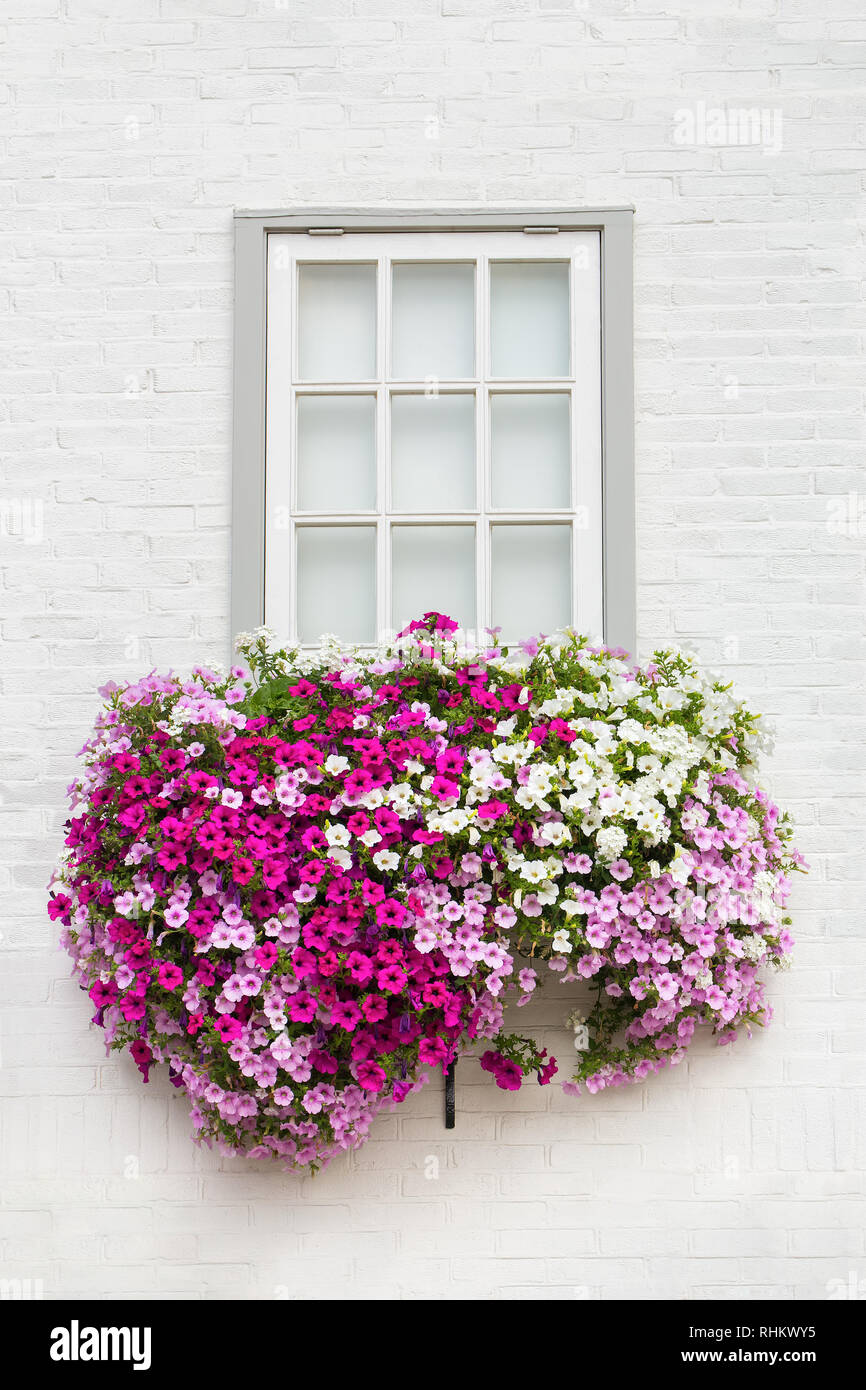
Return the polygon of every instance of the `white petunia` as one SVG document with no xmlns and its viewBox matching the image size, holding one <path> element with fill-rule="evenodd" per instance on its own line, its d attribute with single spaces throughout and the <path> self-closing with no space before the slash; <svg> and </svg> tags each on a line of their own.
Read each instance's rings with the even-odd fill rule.
<svg viewBox="0 0 866 1390">
<path fill-rule="evenodd" d="M 373 855 L 373 862 L 377 868 L 384 872 L 392 872 L 398 868 L 400 863 L 399 856 L 392 851 L 386 850 L 382 850 Z"/>
</svg>

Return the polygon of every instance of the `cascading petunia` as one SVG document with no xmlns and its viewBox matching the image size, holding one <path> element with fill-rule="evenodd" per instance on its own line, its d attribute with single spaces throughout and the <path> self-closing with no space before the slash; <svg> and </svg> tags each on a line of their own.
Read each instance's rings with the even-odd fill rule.
<svg viewBox="0 0 866 1390">
<path fill-rule="evenodd" d="M 596 998 L 588 1016 L 570 1016 L 579 1065 L 564 1089 L 593 1091 L 641 1078 L 681 1058 L 697 1028 L 708 1025 L 722 1043 L 769 1018 L 760 968 L 785 964 L 792 944 L 784 909 L 792 869 L 803 867 L 788 823 L 753 779 L 764 737 L 758 719 L 682 655 L 663 651 L 644 669 L 567 631 L 510 649 L 467 646 L 454 620 L 430 612 L 377 652 L 345 650 L 329 638 L 316 653 L 281 649 L 265 628 L 237 640 L 247 666 L 103 687 L 106 704 L 88 744 L 49 907 L 111 1047 L 128 1049 L 145 1078 L 157 1062 L 189 1097 L 197 1137 L 222 1149 L 314 1169 L 364 1140 L 372 1120 L 481 1038 L 489 1044 L 481 1063 L 502 1089 L 516 1089 L 528 1075 L 550 1085 L 558 1065 L 532 1039 L 504 1031 L 505 1005 L 526 1003 L 538 983 L 538 970 L 593 983 Z"/>
</svg>

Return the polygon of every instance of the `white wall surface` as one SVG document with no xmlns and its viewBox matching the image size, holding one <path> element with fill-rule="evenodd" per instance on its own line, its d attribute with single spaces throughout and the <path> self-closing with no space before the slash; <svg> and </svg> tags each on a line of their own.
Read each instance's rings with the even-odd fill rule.
<svg viewBox="0 0 866 1390">
<path fill-rule="evenodd" d="M 5 0 L 0 99 L 2 314 L 2 777 L 0 880 L 4 894 L 0 1274 L 46 1296 L 166 1297 L 711 1298 L 866 1296 L 863 1183 L 864 595 L 863 251 L 866 18 L 861 0 L 684 0 L 214 0 Z M 228 636 L 232 208 L 601 205 L 635 203 L 640 652 L 668 639 L 691 643 L 779 724 L 769 786 L 794 811 L 812 874 L 795 888 L 796 966 L 772 985 L 778 1020 L 766 1034 L 722 1050 L 696 1045 L 683 1067 L 642 1086 L 566 1102 L 557 1088 L 499 1093 L 473 1062 L 460 1064 L 458 1129 L 445 1133 L 436 1083 L 377 1126 L 370 1144 L 310 1182 L 196 1151 L 182 1101 L 163 1080 L 143 1087 L 131 1061 L 107 1058 L 44 913 L 44 886 L 60 836 L 65 789 L 104 679 L 224 655 Z M 714 143 L 713 109 L 766 111 L 763 143 Z M 555 1023 L 568 1006 L 555 981 L 533 1021 Z"/>
</svg>

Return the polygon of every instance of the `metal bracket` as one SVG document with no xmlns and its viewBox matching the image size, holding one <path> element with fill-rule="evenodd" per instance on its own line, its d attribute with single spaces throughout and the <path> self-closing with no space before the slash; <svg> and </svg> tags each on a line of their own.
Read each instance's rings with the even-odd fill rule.
<svg viewBox="0 0 866 1390">
<path fill-rule="evenodd" d="M 452 1060 L 447 1069 L 445 1075 L 445 1129 L 455 1129 L 455 1074 L 456 1062 Z"/>
</svg>

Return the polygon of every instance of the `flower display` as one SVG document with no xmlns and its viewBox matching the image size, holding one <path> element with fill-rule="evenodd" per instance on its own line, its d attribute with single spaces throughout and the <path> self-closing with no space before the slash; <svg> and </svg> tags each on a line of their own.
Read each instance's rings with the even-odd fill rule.
<svg viewBox="0 0 866 1390">
<path fill-rule="evenodd" d="M 146 1079 L 152 1064 L 166 1062 L 172 1082 L 188 1094 L 198 1137 L 223 1149 L 312 1169 L 362 1142 L 376 1113 L 403 1100 L 428 1074 L 483 1041 L 482 1066 L 502 1089 L 517 1089 L 528 1076 L 549 1085 L 559 1067 L 532 1039 L 504 1031 L 506 1005 L 526 1003 L 544 978 L 587 981 L 596 996 L 589 1012 L 570 1015 L 576 1053 L 566 1091 L 623 1085 L 680 1060 L 697 1028 L 708 1027 L 722 1043 L 769 1019 L 761 968 L 786 963 L 792 943 L 784 910 L 792 870 L 802 866 L 787 821 L 755 782 L 755 761 L 765 739 L 758 719 L 682 654 L 661 652 L 643 669 L 569 631 L 510 648 L 468 645 L 453 620 L 430 612 L 376 652 L 347 649 L 328 637 L 316 652 L 280 648 L 265 628 L 237 640 L 246 665 L 103 687 L 106 703 L 88 744 L 49 907 L 111 1047 L 128 1049 Z"/>
</svg>

